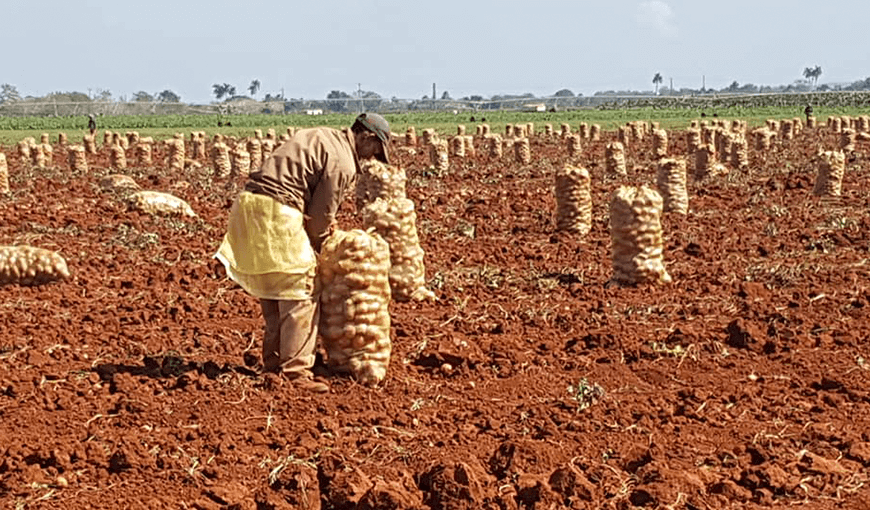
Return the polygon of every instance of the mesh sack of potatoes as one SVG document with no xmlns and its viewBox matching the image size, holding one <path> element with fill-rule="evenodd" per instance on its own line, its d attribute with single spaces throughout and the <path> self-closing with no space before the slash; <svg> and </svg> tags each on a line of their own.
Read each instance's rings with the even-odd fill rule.
<svg viewBox="0 0 870 510">
<path fill-rule="evenodd" d="M 861 132 L 867 132 L 870 128 L 870 116 L 862 115 L 857 118 L 856 125 L 856 131 Z"/>
<path fill-rule="evenodd" d="M 454 157 L 463 158 L 465 157 L 465 143 L 464 136 L 456 135 L 450 139 L 450 155 Z"/>
<path fill-rule="evenodd" d="M 229 148 L 225 143 L 219 142 L 214 144 L 211 149 L 211 162 L 216 177 L 221 178 L 229 177 L 232 167 L 229 155 Z"/>
<path fill-rule="evenodd" d="M 256 138 L 247 139 L 246 148 L 250 156 L 250 166 L 253 171 L 258 170 L 262 164 L 263 160 L 262 148 L 260 140 Z"/>
<path fill-rule="evenodd" d="M 140 139 L 140 135 L 139 132 L 135 131 L 129 131 L 125 133 L 126 137 L 127 137 L 128 145 L 132 146 L 138 143 Z"/>
<path fill-rule="evenodd" d="M 433 140 L 433 142 L 429 145 L 430 149 L 429 153 L 430 157 L 430 161 L 435 170 L 440 173 L 447 172 L 449 168 L 449 160 L 447 142 L 446 140 Z"/>
<path fill-rule="evenodd" d="M 428 146 L 438 139 L 437 134 L 433 128 L 427 128 L 422 131 L 422 142 L 424 146 Z"/>
<path fill-rule="evenodd" d="M 53 166 L 53 155 L 54 153 L 52 145 L 48 143 L 43 143 L 39 145 L 42 149 L 45 156 L 45 165 L 49 167 Z"/>
<path fill-rule="evenodd" d="M 113 174 L 103 177 L 99 182 L 99 184 L 102 189 L 108 191 L 138 191 L 140 188 L 133 178 L 129 176 L 120 174 Z"/>
<path fill-rule="evenodd" d="M 672 212 L 684 215 L 688 213 L 687 172 L 685 160 L 669 158 L 659 160 L 657 172 L 657 187 L 663 201 L 663 211 L 668 212 Z"/>
<path fill-rule="evenodd" d="M 560 126 L 560 136 L 563 137 L 569 136 L 571 133 L 571 129 L 570 125 L 566 123 L 562 123 Z"/>
<path fill-rule="evenodd" d="M 360 171 L 357 175 L 355 190 L 355 204 L 358 211 L 362 211 L 364 207 L 379 198 L 388 199 L 406 198 L 406 173 L 403 168 L 386 164 L 374 159 L 366 159 L 361 162 Z"/>
<path fill-rule="evenodd" d="M 606 174 L 611 176 L 627 174 L 624 150 L 622 143 L 618 142 L 607 143 L 605 147 L 605 168 Z"/>
<path fill-rule="evenodd" d="M 0 153 L 0 193 L 6 194 L 10 191 L 8 175 L 8 166 L 5 154 Z"/>
<path fill-rule="evenodd" d="M 119 145 L 113 145 L 110 150 L 110 167 L 119 170 L 127 168 L 127 163 L 125 150 Z"/>
<path fill-rule="evenodd" d="M 632 141 L 641 142 L 644 138 L 645 134 L 645 130 L 646 124 L 640 121 L 636 121 L 629 123 L 629 129 Z"/>
<path fill-rule="evenodd" d="M 405 145 L 413 147 L 417 146 L 417 136 L 416 131 L 414 126 L 410 126 L 406 129 L 405 136 Z"/>
<path fill-rule="evenodd" d="M 655 129 L 652 131 L 653 141 L 653 153 L 655 157 L 660 158 L 668 156 L 668 136 L 666 131 L 662 129 Z"/>
<path fill-rule="evenodd" d="M 65 259 L 58 253 L 50 250 L 24 245 L 18 246 L 0 246 L 0 285 L 15 284 L 26 286 L 46 284 L 53 281 L 64 280 L 71 277 Z"/>
<path fill-rule="evenodd" d="M 460 136 L 464 136 L 466 133 L 466 126 L 462 124 L 458 124 L 460 125 L 457 125 L 457 131 L 456 135 Z"/>
<path fill-rule="evenodd" d="M 612 251 L 613 281 L 624 284 L 653 283 L 669 283 L 671 279 L 664 266 L 663 259 L 663 234 L 660 220 L 663 202 L 658 192 L 645 186 L 640 187 L 620 186 L 612 195 L 610 203 L 610 220 Z"/>
<path fill-rule="evenodd" d="M 139 143 L 137 143 L 135 151 L 137 162 L 137 166 L 141 168 L 146 168 L 153 165 L 152 150 L 152 143 L 148 142 L 144 139 L 140 139 Z"/>
<path fill-rule="evenodd" d="M 533 122 L 527 122 L 525 126 L 525 136 L 530 137 L 534 136 L 535 134 L 535 127 Z"/>
<path fill-rule="evenodd" d="M 127 137 L 119 133 L 113 133 L 113 144 L 122 147 L 126 151 L 129 147 L 129 143 Z"/>
<path fill-rule="evenodd" d="M 580 123 L 578 132 L 582 139 L 587 140 L 590 136 L 590 127 L 587 123 L 583 122 L 584 123 Z"/>
<path fill-rule="evenodd" d="M 590 135 L 589 137 L 591 141 L 596 141 L 600 140 L 601 133 L 601 129 L 600 125 L 596 124 L 594 124 L 590 126 Z"/>
<path fill-rule="evenodd" d="M 474 137 L 470 135 L 463 136 L 465 153 L 467 158 L 474 158 L 476 154 L 476 150 L 474 144 Z"/>
<path fill-rule="evenodd" d="M 88 165 L 84 146 L 78 145 L 70 145 L 67 150 L 69 169 L 74 172 L 88 172 Z"/>
<path fill-rule="evenodd" d="M 274 128 L 268 128 L 266 134 L 266 139 L 274 142 L 275 141 L 277 140 L 276 132 Z"/>
<path fill-rule="evenodd" d="M 475 136 L 483 136 L 483 126 L 481 125 L 476 125 L 475 130 Z"/>
<path fill-rule="evenodd" d="M 500 135 L 492 134 L 488 136 L 489 149 L 488 152 L 490 158 L 495 158 L 493 159 L 501 158 L 503 154 L 503 148 L 502 139 Z"/>
<path fill-rule="evenodd" d="M 817 118 L 813 116 L 809 116 L 806 120 L 806 127 L 809 129 L 813 129 L 817 127 L 818 127 L 818 123 Z"/>
<path fill-rule="evenodd" d="M 870 133 L 862 132 L 857 134 L 856 139 L 858 141 L 860 141 L 865 142 L 870 141 Z"/>
<path fill-rule="evenodd" d="M 491 134 L 491 128 L 489 124 L 481 124 L 482 132 L 482 136 L 486 136 Z"/>
<path fill-rule="evenodd" d="M 733 141 L 733 136 L 730 131 L 721 131 L 718 135 L 719 142 L 716 151 L 720 162 L 727 163 L 731 157 Z"/>
<path fill-rule="evenodd" d="M 845 171 L 845 154 L 840 151 L 821 151 L 820 149 L 816 157 L 818 164 L 818 171 L 813 191 L 813 194 L 817 196 L 828 196 L 837 197 L 841 195 L 842 185 L 842 181 Z"/>
<path fill-rule="evenodd" d="M 770 147 L 773 136 L 773 132 L 766 128 L 760 128 L 754 131 L 753 131 L 755 139 L 755 151 L 767 151 Z"/>
<path fill-rule="evenodd" d="M 237 143 L 231 153 L 231 176 L 237 176 L 241 175 L 246 176 L 250 173 L 251 167 L 250 153 L 245 150 L 245 144 L 241 143 Z"/>
<path fill-rule="evenodd" d="M 156 215 L 182 215 L 190 217 L 197 216 L 188 203 L 182 199 L 171 194 L 154 191 L 140 191 L 131 195 L 128 199 L 130 208 L 136 210 L 149 214 Z"/>
<path fill-rule="evenodd" d="M 200 132 L 195 131 L 190 133 L 190 144 L 193 158 L 197 159 L 199 154 L 205 155 L 205 139 L 200 136 Z"/>
<path fill-rule="evenodd" d="M 625 147 L 629 147 L 630 136 L 630 132 L 626 126 L 619 126 L 617 129 L 617 140 Z"/>
<path fill-rule="evenodd" d="M 781 122 L 780 134 L 782 140 L 792 140 L 795 134 L 794 129 L 794 124 L 792 120 L 786 119 Z"/>
<path fill-rule="evenodd" d="M 506 124 L 505 129 L 504 138 L 510 138 L 514 136 L 515 136 L 515 132 L 514 127 L 512 124 Z"/>
<path fill-rule="evenodd" d="M 694 161 L 695 165 L 694 172 L 694 176 L 696 180 L 702 180 L 713 175 L 714 173 L 715 153 L 712 147 L 708 145 L 703 145 L 694 152 Z"/>
<path fill-rule="evenodd" d="M 839 134 L 842 130 L 843 128 L 842 119 L 838 117 L 829 118 L 831 126 L 830 127 L 832 132 Z"/>
<path fill-rule="evenodd" d="M 107 130 L 106 130 L 103 135 L 103 141 L 102 143 L 104 147 L 106 147 L 111 146 L 113 138 L 112 133 L 111 131 Z"/>
<path fill-rule="evenodd" d="M 389 302 L 391 298 L 389 277 L 390 261 L 389 247 L 386 241 L 377 234 L 360 230 L 344 231 L 337 230 L 325 240 L 321 252 L 318 269 L 322 289 L 321 296 L 320 332 L 328 355 L 328 364 L 336 370 L 348 372 L 363 384 L 376 385 L 385 378 L 391 352 Z"/>
<path fill-rule="evenodd" d="M 847 152 L 851 152 L 855 151 L 857 135 L 856 131 L 850 128 L 842 130 L 840 134 L 839 144 L 839 148 L 843 151 Z"/>
<path fill-rule="evenodd" d="M 93 155 L 97 154 L 96 144 L 94 135 L 88 134 L 83 135 L 83 144 L 85 148 L 87 154 Z"/>
<path fill-rule="evenodd" d="M 425 267 L 423 262 L 424 254 L 419 241 L 416 225 L 416 215 L 413 201 L 405 198 L 393 198 L 386 200 L 380 198 L 365 207 L 362 212 L 363 222 L 366 229 L 374 228 L 377 233 L 387 241 L 390 251 L 390 263 L 389 278 L 393 300 L 402 301 L 413 301 L 435 300 L 435 294 L 425 287 Z"/>
<path fill-rule="evenodd" d="M 738 135 L 734 137 L 731 148 L 730 162 L 732 167 L 736 169 L 745 169 L 749 166 L 748 153 L 748 144 L 744 136 Z"/>
<path fill-rule="evenodd" d="M 579 134 L 572 134 L 564 138 L 566 145 L 568 155 L 571 157 L 579 156 L 582 152 L 581 145 L 581 138 Z"/>
<path fill-rule="evenodd" d="M 261 144 L 262 154 L 263 161 L 264 161 L 270 158 L 275 148 L 275 142 L 268 139 L 264 139 Z"/>
<path fill-rule="evenodd" d="M 515 141 L 514 146 L 515 161 L 522 164 L 529 164 L 531 161 L 531 155 L 530 144 L 528 138 L 520 138 Z"/>
<path fill-rule="evenodd" d="M 801 118 L 796 117 L 792 119 L 793 129 L 795 136 L 799 135 L 804 128 L 803 121 Z"/>
<path fill-rule="evenodd" d="M 700 129 L 691 128 L 686 130 L 687 152 L 688 155 L 693 155 L 702 144 L 702 137 Z"/>
<path fill-rule="evenodd" d="M 555 176 L 556 224 L 558 230 L 585 235 L 591 230 L 592 214 L 591 182 L 588 169 L 567 165 L 557 172 Z"/>
<path fill-rule="evenodd" d="M 186 156 L 185 149 L 184 140 L 180 140 L 176 138 L 168 139 L 164 142 L 167 147 L 169 152 L 168 157 L 168 166 L 171 171 L 180 172 L 184 170 Z"/>
<path fill-rule="evenodd" d="M 42 133 L 40 136 L 40 144 L 49 144 L 50 142 L 50 137 L 48 133 Z"/>
<path fill-rule="evenodd" d="M 548 123 L 544 125 L 544 135 L 547 137 L 553 137 L 554 135 L 554 129 L 552 124 Z"/>
<path fill-rule="evenodd" d="M 710 146 L 715 148 L 715 128 L 710 126 L 702 126 L 701 131 L 702 140 L 702 144 Z"/>
<path fill-rule="evenodd" d="M 46 168 L 46 157 L 43 146 L 40 144 L 38 144 L 30 147 L 31 161 L 34 166 L 40 169 Z"/>
<path fill-rule="evenodd" d="M 59 132 L 61 133 L 58 133 L 58 144 L 62 146 L 64 146 L 68 144 L 68 137 L 67 133 L 63 132 Z"/>
</svg>

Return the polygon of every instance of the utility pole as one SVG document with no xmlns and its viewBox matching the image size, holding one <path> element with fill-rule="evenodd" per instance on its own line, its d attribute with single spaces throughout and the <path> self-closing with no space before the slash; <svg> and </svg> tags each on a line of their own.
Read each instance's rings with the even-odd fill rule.
<svg viewBox="0 0 870 510">
<path fill-rule="evenodd" d="M 437 99 L 436 94 L 436 85 L 433 81 L 432 90 L 432 97 L 433 101 Z"/>
<path fill-rule="evenodd" d="M 702 75 L 702 91 L 703 93 L 706 89 L 705 84 L 705 75 Z"/>
<path fill-rule="evenodd" d="M 670 81 L 670 93 L 672 96 L 674 91 L 673 84 L 673 79 L 671 76 Z"/>
<path fill-rule="evenodd" d="M 359 113 L 363 113 L 363 108 L 361 90 L 361 83 L 358 83 L 358 93 L 359 109 Z"/>
</svg>

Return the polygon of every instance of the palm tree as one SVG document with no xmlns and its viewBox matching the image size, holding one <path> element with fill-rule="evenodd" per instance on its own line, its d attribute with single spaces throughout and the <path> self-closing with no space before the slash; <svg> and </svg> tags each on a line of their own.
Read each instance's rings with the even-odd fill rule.
<svg viewBox="0 0 870 510">
<path fill-rule="evenodd" d="M 228 89 L 227 84 L 213 84 L 213 92 L 217 100 L 220 101 L 223 97 L 227 95 Z"/>
<path fill-rule="evenodd" d="M 822 73 L 822 68 L 817 65 L 814 67 L 809 67 L 805 68 L 803 72 L 803 76 L 808 80 L 812 80 L 814 89 L 817 84 L 818 80 Z"/>
<path fill-rule="evenodd" d="M 257 93 L 260 88 L 261 84 L 259 80 L 255 79 L 253 80 L 252 80 L 248 88 L 248 89 L 252 96 L 253 96 Z"/>
<path fill-rule="evenodd" d="M 652 81 L 656 87 L 655 92 L 657 96 L 658 90 L 658 88 L 659 84 L 663 82 L 663 79 L 660 73 L 657 72 L 654 76 Z"/>
</svg>

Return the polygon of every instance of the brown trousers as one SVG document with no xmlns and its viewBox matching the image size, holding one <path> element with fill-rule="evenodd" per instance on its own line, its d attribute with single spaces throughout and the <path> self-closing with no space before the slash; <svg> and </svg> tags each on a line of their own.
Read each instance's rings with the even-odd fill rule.
<svg viewBox="0 0 870 510">
<path fill-rule="evenodd" d="M 319 306 L 315 299 L 298 301 L 261 299 L 261 306 L 265 322 L 265 332 L 262 349 L 264 371 L 282 372 L 291 377 L 310 377 L 315 358 L 316 341 L 319 318 Z"/>
</svg>

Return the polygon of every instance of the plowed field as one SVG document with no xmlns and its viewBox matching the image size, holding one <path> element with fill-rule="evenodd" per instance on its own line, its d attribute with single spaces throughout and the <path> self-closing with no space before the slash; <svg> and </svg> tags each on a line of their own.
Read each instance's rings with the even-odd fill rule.
<svg viewBox="0 0 870 510">
<path fill-rule="evenodd" d="M 811 195 L 817 168 L 812 158 L 818 147 L 836 148 L 838 136 L 822 127 L 750 155 L 750 169 L 689 184 L 690 213 L 663 215 L 665 265 L 674 282 L 667 286 L 611 286 L 608 198 L 617 185 L 656 182 L 650 138 L 628 144 L 628 177 L 604 177 L 604 143 L 616 135 L 605 131 L 602 141 L 585 141 L 576 162 L 589 168 L 593 184 L 593 228 L 582 238 L 555 232 L 553 175 L 569 158 L 560 138 L 533 137 L 531 165 L 515 164 L 511 153 L 491 161 L 480 139 L 476 157 L 452 160 L 448 174 L 430 172 L 428 154 L 394 146 L 393 158 L 408 171 L 408 196 L 415 201 L 429 284 L 438 302 L 391 304 L 393 355 L 386 381 L 378 388 L 364 387 L 347 378 L 330 375 L 331 393 L 313 397 L 258 371 L 263 323 L 258 302 L 237 287 L 212 258 L 222 236 L 234 194 L 204 166 L 171 176 L 163 167 L 164 153 L 155 146 L 156 168 L 125 169 L 142 188 L 170 192 L 188 201 L 198 218 L 153 217 L 129 210 L 120 193 L 102 191 L 98 183 L 109 171 L 107 151 L 91 157 L 89 174 L 70 174 L 64 146 L 55 145 L 54 166 L 41 171 L 20 164 L 13 148 L 7 146 L 12 193 L 0 198 L 0 245 L 25 244 L 57 250 L 67 259 L 72 279 L 39 287 L 0 286 L 0 508 L 393 509 L 593 509 L 870 508 L 870 161 L 865 141 L 847 164 L 842 198 L 821 200 Z M 361 225 L 350 195 L 340 213 L 341 229 Z M 670 132 L 670 154 L 685 156 L 685 133 Z"/>
</svg>

